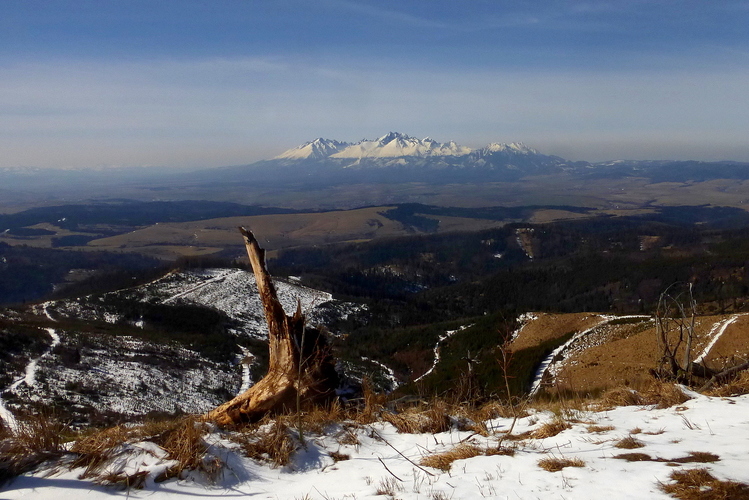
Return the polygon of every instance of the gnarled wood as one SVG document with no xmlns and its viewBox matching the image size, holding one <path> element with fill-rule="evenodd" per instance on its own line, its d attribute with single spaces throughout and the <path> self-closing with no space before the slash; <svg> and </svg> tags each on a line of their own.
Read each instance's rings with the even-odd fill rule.
<svg viewBox="0 0 749 500">
<path fill-rule="evenodd" d="M 318 330 L 305 328 L 305 318 L 301 311 L 301 305 L 298 301 L 296 312 L 291 316 L 287 316 L 277 296 L 276 290 L 265 265 L 265 252 L 259 245 L 252 232 L 240 226 L 255 277 L 269 331 L 269 367 L 266 376 L 243 393 L 206 414 L 205 418 L 221 424 L 229 424 L 257 420 L 267 414 L 295 410 L 328 400 L 333 397 L 338 380 L 325 337 Z"/>
</svg>

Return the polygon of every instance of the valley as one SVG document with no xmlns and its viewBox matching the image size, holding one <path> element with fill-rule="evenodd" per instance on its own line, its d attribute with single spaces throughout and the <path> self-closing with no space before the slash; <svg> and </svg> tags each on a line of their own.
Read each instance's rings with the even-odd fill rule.
<svg viewBox="0 0 749 500">
<path fill-rule="evenodd" d="M 273 433 L 291 450 L 286 460 L 304 460 L 304 433 L 313 432 L 319 444 L 343 426 L 349 436 L 370 429 L 453 439 L 465 428 L 475 429 L 466 439 L 475 459 L 508 453 L 533 454 L 540 429 L 579 414 L 564 411 L 557 417 L 544 414 L 543 405 L 581 405 L 580 413 L 627 404 L 675 406 L 693 397 L 701 406 L 708 397 L 691 392 L 705 383 L 705 394 L 741 394 L 744 373 L 714 381 L 724 369 L 744 366 L 749 340 L 749 214 L 745 209 L 745 165 L 684 162 L 613 162 L 593 165 L 544 155 L 522 145 L 494 145 L 479 152 L 391 133 L 382 139 L 350 145 L 318 140 L 259 164 L 187 174 L 164 189 L 150 182 L 139 195 L 137 179 L 124 190 L 132 199 L 101 199 L 6 210 L 0 216 L 0 430 L 13 441 L 40 415 L 79 433 L 71 452 L 82 457 L 87 433 L 117 433 L 126 428 L 124 455 L 112 448 L 91 463 L 133 471 L 97 477 L 104 484 L 162 481 L 165 474 L 201 477 L 203 464 L 176 473 L 165 436 L 205 429 L 193 420 L 253 386 L 269 369 L 268 328 L 237 226 L 251 227 L 260 241 L 285 312 L 301 308 L 308 326 L 324 332 L 336 362 L 337 404 L 300 415 L 293 426 L 282 416 L 250 431 L 259 441 L 243 445 L 248 451 Z M 669 368 L 664 348 L 681 329 L 663 333 L 662 292 L 679 283 L 688 286 L 694 316 L 687 345 L 676 341 L 672 359 L 687 359 L 700 370 L 687 373 L 675 360 Z M 250 468 L 225 440 L 243 440 L 244 431 L 219 430 L 196 437 L 196 449 L 217 450 L 216 467 L 241 463 L 239 474 Z M 146 433 L 154 469 L 129 461 L 141 444 L 126 433 Z M 437 442 L 422 446 L 420 463 L 433 467 L 428 457 L 453 452 Z M 327 411 L 335 415 L 325 428 L 301 422 Z M 318 448 L 318 465 L 339 452 Z M 518 444 L 502 444 L 518 425 Z M 165 435 L 136 430 L 163 426 Z M 12 458 L 8 470 L 27 464 Z M 705 167 L 724 177 L 705 177 Z M 535 414 L 549 420 L 539 428 Z M 479 446 L 476 435 L 494 444 Z M 675 381 L 692 387 L 678 390 Z"/>
<path fill-rule="evenodd" d="M 447 394 L 471 371 L 473 397 L 480 399 L 505 392 L 503 378 L 511 373 L 510 391 L 516 396 L 546 389 L 594 394 L 622 384 L 645 385 L 658 361 L 652 313 L 662 289 L 676 281 L 692 281 L 699 309 L 694 350 L 705 350 L 704 361 L 715 370 L 740 362 L 744 343 L 743 313 L 749 308 L 745 248 L 749 248 L 748 214 L 738 208 L 697 206 L 657 207 L 615 213 L 570 206 L 461 208 L 406 204 L 347 211 L 267 214 L 212 218 L 219 210 L 260 210 L 252 207 L 202 205 L 205 220 L 146 223 L 167 205 L 121 205 L 137 214 L 115 229 L 114 220 L 89 205 L 85 219 L 75 219 L 82 206 L 16 214 L 15 244 L 6 246 L 6 272 L 13 270 L 13 252 L 53 252 L 62 263 L 71 258 L 113 256 L 111 271 L 75 267 L 80 275 L 40 302 L 5 310 L 3 318 L 8 347 L 5 357 L 4 406 L 13 413 L 50 405 L 84 424 L 93 413 L 109 422 L 157 413 L 203 412 L 263 375 L 267 361 L 265 326 L 252 278 L 241 258 L 241 242 L 235 226 L 249 223 L 268 247 L 269 262 L 286 309 L 293 310 L 298 299 L 311 325 L 329 329 L 342 372 L 352 391 L 368 377 L 381 392 Z M 44 248 L 55 226 L 72 232 L 127 231 L 88 241 L 78 247 Z M 18 383 L 31 360 L 36 360 L 35 384 Z M 502 347 L 513 353 L 512 364 L 500 370 L 496 360 Z M 117 269 L 124 257 L 142 259 L 141 268 Z M 173 248 L 214 249 L 209 255 L 173 252 Z M 25 344 L 18 331 L 31 331 L 39 344 Z M 133 390 L 140 395 L 124 407 L 118 401 Z M 180 403 L 169 400 L 169 387 L 180 387 Z M 50 347 L 47 330 L 53 328 L 60 344 Z M 183 370 L 192 370 L 188 383 L 174 379 Z M 41 221 L 56 216 L 57 226 Z M 716 334 L 725 324 L 729 336 Z M 37 238 L 37 246 L 21 245 Z"/>
</svg>

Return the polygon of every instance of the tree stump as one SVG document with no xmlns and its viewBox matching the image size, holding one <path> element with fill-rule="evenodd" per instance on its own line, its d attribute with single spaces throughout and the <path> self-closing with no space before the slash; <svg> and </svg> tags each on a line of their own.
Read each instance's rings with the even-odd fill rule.
<svg viewBox="0 0 749 500">
<path fill-rule="evenodd" d="M 253 386 L 230 401 L 205 414 L 205 419 L 214 421 L 221 425 L 255 421 L 266 415 L 301 410 L 330 400 L 334 397 L 338 381 L 335 364 L 325 337 L 319 330 L 305 327 L 305 320 L 299 301 L 295 313 L 291 316 L 286 315 L 266 267 L 265 253 L 250 230 L 240 227 L 257 284 L 269 332 L 269 366 L 267 374 Z"/>
</svg>

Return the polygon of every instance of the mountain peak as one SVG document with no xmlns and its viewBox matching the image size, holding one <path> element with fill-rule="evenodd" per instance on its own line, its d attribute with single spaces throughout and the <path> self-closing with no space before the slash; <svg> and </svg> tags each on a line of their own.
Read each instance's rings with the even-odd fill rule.
<svg viewBox="0 0 749 500">
<path fill-rule="evenodd" d="M 323 159 L 328 157 L 346 147 L 348 143 L 322 138 L 318 138 L 310 141 L 299 146 L 288 150 L 272 159 L 293 159 L 297 160 L 302 159 Z"/>
<path fill-rule="evenodd" d="M 471 149 L 452 142 L 446 143 L 439 143 L 430 138 L 420 139 L 396 132 L 391 132 L 375 140 L 364 140 L 351 145 L 332 155 L 333 158 L 354 158 L 377 157 L 382 158 L 444 156 L 462 156 L 470 153 Z"/>
<path fill-rule="evenodd" d="M 453 141 L 442 143 L 428 137 L 420 139 L 398 132 L 390 132 L 374 140 L 364 139 L 355 143 L 350 143 L 321 138 L 314 139 L 295 148 L 290 149 L 272 159 L 279 160 L 322 160 L 327 158 L 336 159 L 390 158 L 414 157 L 418 158 L 435 157 L 459 157 L 471 154 L 472 150 Z M 540 154 L 537 150 L 530 148 L 520 141 L 510 143 L 494 143 L 473 152 L 480 157 L 497 153 L 513 155 L 531 156 Z"/>
<path fill-rule="evenodd" d="M 540 154 L 538 151 L 527 146 L 521 142 L 514 142 L 510 143 L 491 143 L 484 149 L 486 153 L 494 153 L 499 152 L 520 154 L 533 155 Z"/>
</svg>

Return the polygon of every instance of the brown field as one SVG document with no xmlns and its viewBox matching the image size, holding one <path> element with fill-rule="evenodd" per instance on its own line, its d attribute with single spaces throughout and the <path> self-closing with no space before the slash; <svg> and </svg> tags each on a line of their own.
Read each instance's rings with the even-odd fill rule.
<svg viewBox="0 0 749 500">
<path fill-rule="evenodd" d="M 548 340 L 559 338 L 571 332 L 588 329 L 601 321 L 598 314 L 586 313 L 556 314 L 548 313 L 533 313 L 537 319 L 530 321 L 523 326 L 517 337 L 509 347 L 513 350 L 520 350 L 537 345 Z"/>
<path fill-rule="evenodd" d="M 626 385 L 641 387 L 652 378 L 648 370 L 656 367 L 660 356 L 656 342 L 655 323 L 645 318 L 639 320 L 635 319 L 619 324 L 611 324 L 601 315 L 587 313 L 563 314 L 553 314 L 535 313 L 536 319 L 529 321 L 520 331 L 511 348 L 516 350 L 532 346 L 549 339 L 558 338 L 571 331 L 583 331 L 598 324 L 584 339 L 569 347 L 568 356 L 554 382 L 554 386 L 561 390 L 588 391 Z M 739 317 L 727 327 L 724 333 L 706 355 L 706 365 L 714 370 L 737 364 L 749 354 L 749 315 Z M 697 357 L 706 349 L 717 331 L 716 324 L 731 317 L 730 315 L 698 317 L 695 326 L 696 339 L 693 348 L 693 357 Z"/>
<path fill-rule="evenodd" d="M 374 239 L 419 234 L 418 230 L 385 217 L 381 214 L 392 207 L 381 206 L 358 209 L 324 212 L 223 218 L 179 223 L 159 223 L 122 234 L 93 240 L 86 245 L 66 248 L 81 250 L 101 250 L 134 252 L 168 260 L 172 260 L 181 256 L 209 255 L 230 248 L 242 249 L 242 241 L 235 228 L 241 225 L 251 228 L 259 237 L 264 247 L 271 252 L 281 249 L 302 246 L 324 245 L 333 243 L 367 241 Z M 476 231 L 499 227 L 510 221 L 500 221 L 462 217 L 424 215 L 439 222 L 437 233 L 461 231 Z M 47 248 L 52 247 L 52 239 L 56 237 L 85 234 L 78 232 L 72 232 L 47 223 L 29 227 L 49 230 L 55 233 L 51 235 L 26 237 L 0 234 L 0 241 L 13 245 L 24 245 Z M 548 222 L 564 219 L 596 216 L 577 214 L 569 211 L 538 209 L 532 216 L 532 220 Z"/>
</svg>

